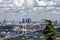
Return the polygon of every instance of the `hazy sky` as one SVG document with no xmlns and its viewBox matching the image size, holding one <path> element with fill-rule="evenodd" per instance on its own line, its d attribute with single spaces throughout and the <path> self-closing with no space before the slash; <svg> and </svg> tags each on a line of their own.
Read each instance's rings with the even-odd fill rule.
<svg viewBox="0 0 60 40">
<path fill-rule="evenodd" d="M 0 20 L 6 19 L 7 20 L 12 20 L 13 19 L 18 21 L 23 19 L 24 18 L 30 18 L 34 21 L 38 21 L 45 18 L 46 19 L 56 20 L 60 20 L 60 0 L 0 0 Z"/>
</svg>

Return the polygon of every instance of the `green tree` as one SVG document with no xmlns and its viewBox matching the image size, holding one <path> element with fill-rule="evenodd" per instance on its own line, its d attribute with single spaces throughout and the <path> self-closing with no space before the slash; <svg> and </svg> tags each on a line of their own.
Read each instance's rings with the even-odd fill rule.
<svg viewBox="0 0 60 40">
<path fill-rule="evenodd" d="M 45 22 L 45 27 L 43 31 L 44 36 L 45 34 L 45 39 L 48 40 L 53 40 L 53 36 L 56 34 L 55 29 L 53 25 L 51 20 L 49 20 L 45 19 L 44 22 L 45 20 L 44 24 Z"/>
</svg>

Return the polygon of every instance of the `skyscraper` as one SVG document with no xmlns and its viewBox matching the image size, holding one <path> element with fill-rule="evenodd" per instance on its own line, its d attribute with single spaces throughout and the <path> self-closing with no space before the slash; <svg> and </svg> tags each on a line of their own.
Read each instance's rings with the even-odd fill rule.
<svg viewBox="0 0 60 40">
<path fill-rule="evenodd" d="M 31 23 L 31 19 L 29 18 L 25 19 L 22 19 L 22 23 Z"/>
<path fill-rule="evenodd" d="M 4 18 L 3 23 L 6 23 L 6 19 L 5 20 Z"/>
<path fill-rule="evenodd" d="M 24 17 L 22 20 L 22 23 L 25 23 Z"/>
</svg>

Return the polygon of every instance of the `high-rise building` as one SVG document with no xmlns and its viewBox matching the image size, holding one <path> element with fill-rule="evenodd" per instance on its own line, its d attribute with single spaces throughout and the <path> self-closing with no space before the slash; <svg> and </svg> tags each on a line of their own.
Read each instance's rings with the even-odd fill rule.
<svg viewBox="0 0 60 40">
<path fill-rule="evenodd" d="M 25 23 L 25 21 L 26 20 L 22 19 L 22 23 Z"/>
<path fill-rule="evenodd" d="M 5 18 L 3 22 L 6 23 L 6 19 Z"/>
<path fill-rule="evenodd" d="M 31 23 L 31 19 L 29 18 L 27 19 L 26 20 L 27 23 Z"/>
<path fill-rule="evenodd" d="M 31 23 L 31 19 L 29 18 L 25 19 L 24 20 L 23 18 L 22 23 Z"/>
</svg>

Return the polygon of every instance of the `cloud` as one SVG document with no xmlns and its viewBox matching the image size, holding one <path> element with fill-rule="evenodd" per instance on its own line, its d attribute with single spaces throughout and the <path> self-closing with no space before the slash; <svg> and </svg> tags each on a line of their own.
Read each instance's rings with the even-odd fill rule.
<svg viewBox="0 0 60 40">
<path fill-rule="evenodd" d="M 4 0 L 0 0 L 0 4 L 2 1 Z"/>
<path fill-rule="evenodd" d="M 53 1 L 44 1 L 44 0 L 43 1 L 37 1 L 39 6 L 44 6 L 44 7 L 33 7 L 33 8 L 31 8 L 31 10 L 30 9 L 27 9 L 27 6 L 29 7 L 30 6 L 35 4 L 33 4 L 34 1 L 33 0 L 27 0 L 27 3 L 24 3 L 24 0 L 14 0 L 14 3 L 9 5 L 6 4 L 6 6 L 5 6 L 6 8 L 0 8 L 0 17 L 1 17 L 1 19 L 5 19 L 5 18 L 9 20 L 9 19 L 12 20 L 12 19 L 15 19 L 15 20 L 21 20 L 22 18 L 27 18 L 28 17 L 28 18 L 32 18 L 33 20 L 39 20 L 44 18 L 55 19 L 56 18 L 57 19 L 56 14 L 59 16 L 58 18 L 60 17 L 60 8 L 56 8 L 56 7 L 54 7 L 53 5 L 56 5 L 58 3 Z M 5 4 L 4 5 L 0 5 L 1 7 L 3 7 Z M 46 6 L 52 6 L 52 7 L 46 7 Z M 12 8 L 7 8 L 7 7 L 12 7 Z M 28 4 L 25 6 L 25 4 Z M 22 5 L 24 6 L 22 7 Z M 26 8 L 25 10 L 24 8 Z M 23 4 L 24 3 L 24 5 Z M 22 7 L 22 8 L 21 7 Z M 43 17 L 42 17 L 43 16 Z"/>
<path fill-rule="evenodd" d="M 15 7 L 16 6 L 20 6 L 21 8 L 22 4 L 23 6 L 24 0 L 14 0 Z"/>
<path fill-rule="evenodd" d="M 49 4 L 47 5 L 52 5 L 50 6 L 54 5 L 58 4 L 52 1 L 51 1 L 47 3 Z"/>
<path fill-rule="evenodd" d="M 52 1 L 47 1 L 49 2 L 45 1 L 37 1 L 38 5 L 43 6 L 51 6 L 56 5 L 56 3 Z"/>
<path fill-rule="evenodd" d="M 28 5 L 30 6 L 33 5 L 33 0 L 26 0 Z"/>
<path fill-rule="evenodd" d="M 42 6 L 46 6 L 48 4 L 44 1 L 40 1 L 39 0 L 38 5 Z"/>
</svg>

